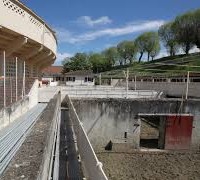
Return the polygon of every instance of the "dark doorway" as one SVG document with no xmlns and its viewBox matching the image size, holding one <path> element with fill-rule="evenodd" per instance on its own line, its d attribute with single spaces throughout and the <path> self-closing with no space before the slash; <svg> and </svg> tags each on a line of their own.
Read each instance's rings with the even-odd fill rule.
<svg viewBox="0 0 200 180">
<path fill-rule="evenodd" d="M 141 125 L 140 142 L 140 147 L 143 148 L 158 148 L 159 132 L 160 118 L 158 116 L 152 117 L 154 116 L 150 116 L 146 117 L 141 117 Z"/>
</svg>

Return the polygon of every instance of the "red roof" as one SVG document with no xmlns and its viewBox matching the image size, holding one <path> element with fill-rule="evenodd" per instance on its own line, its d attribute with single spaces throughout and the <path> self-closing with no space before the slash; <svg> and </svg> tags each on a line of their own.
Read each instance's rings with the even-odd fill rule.
<svg viewBox="0 0 200 180">
<path fill-rule="evenodd" d="M 47 74 L 61 74 L 63 69 L 63 66 L 50 66 L 42 70 L 42 73 Z"/>
</svg>

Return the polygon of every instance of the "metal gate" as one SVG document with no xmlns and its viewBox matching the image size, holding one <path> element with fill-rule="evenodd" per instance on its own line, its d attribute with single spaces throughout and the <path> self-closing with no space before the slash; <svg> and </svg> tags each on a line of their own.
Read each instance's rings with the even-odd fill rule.
<svg viewBox="0 0 200 180">
<path fill-rule="evenodd" d="M 193 124 L 193 116 L 189 115 L 169 115 L 166 117 L 165 136 L 165 144 L 164 149 L 170 149 L 174 150 L 179 149 L 189 149 L 190 147 L 191 139 Z"/>
</svg>

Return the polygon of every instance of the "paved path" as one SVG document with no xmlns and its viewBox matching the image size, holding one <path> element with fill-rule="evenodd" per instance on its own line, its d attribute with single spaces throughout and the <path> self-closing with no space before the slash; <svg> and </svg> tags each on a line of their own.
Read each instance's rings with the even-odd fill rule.
<svg viewBox="0 0 200 180">
<path fill-rule="evenodd" d="M 77 180 L 82 179 L 82 175 L 81 170 L 80 163 L 78 162 L 76 149 L 75 147 L 75 143 L 73 135 L 72 126 L 71 120 L 69 118 L 69 114 L 67 109 L 63 109 L 62 111 L 61 109 L 61 125 L 60 134 L 61 132 L 60 139 L 60 158 L 59 180 L 67 180 L 65 179 L 73 180 Z"/>
</svg>

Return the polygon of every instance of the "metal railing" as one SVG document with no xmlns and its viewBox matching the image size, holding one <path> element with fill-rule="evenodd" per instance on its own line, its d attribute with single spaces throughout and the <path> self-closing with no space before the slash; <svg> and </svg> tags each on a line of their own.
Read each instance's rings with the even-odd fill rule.
<svg viewBox="0 0 200 180">
<path fill-rule="evenodd" d="M 80 98 L 78 97 L 85 98 L 83 97 L 88 98 L 157 98 L 158 96 L 158 92 L 154 90 L 135 90 L 137 91 L 130 90 L 127 92 L 128 91 L 121 89 L 123 90 L 102 90 L 86 89 L 88 90 L 76 89 L 70 90 L 62 88 L 62 93 L 67 94 L 71 97 L 75 97 Z"/>
<path fill-rule="evenodd" d="M 77 144 L 83 166 L 84 172 L 87 179 L 94 180 L 106 180 L 108 179 L 105 174 L 102 168 L 102 163 L 100 162 L 99 161 L 94 151 L 86 133 L 80 120 L 76 112 L 72 102 L 68 95 L 66 98 L 68 98 L 67 99 L 69 107 L 69 111 L 70 117 L 72 121 L 74 130 L 76 135 L 77 140 Z"/>
</svg>

